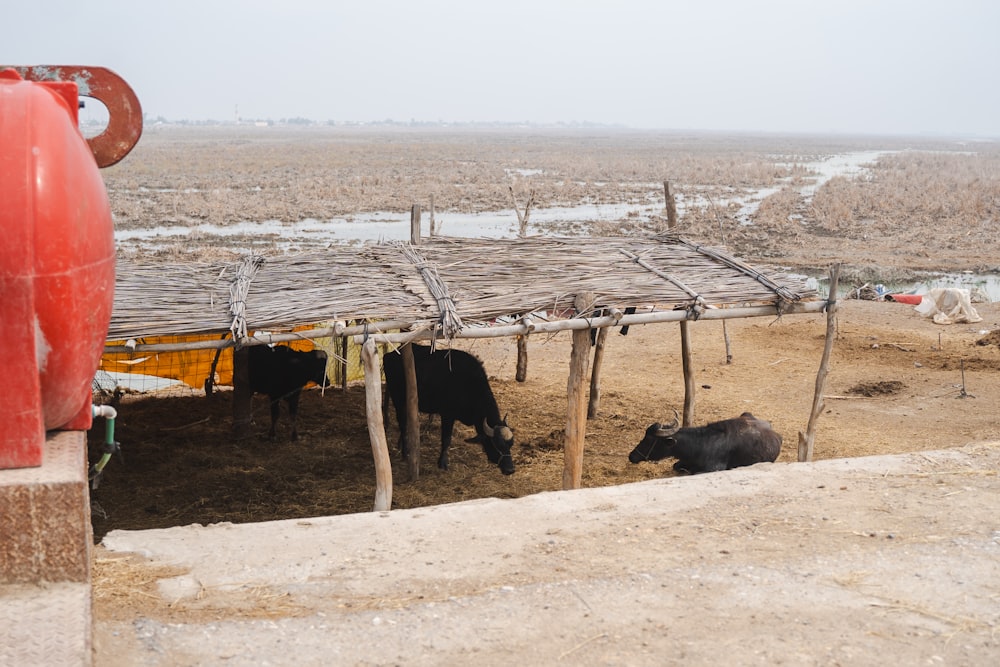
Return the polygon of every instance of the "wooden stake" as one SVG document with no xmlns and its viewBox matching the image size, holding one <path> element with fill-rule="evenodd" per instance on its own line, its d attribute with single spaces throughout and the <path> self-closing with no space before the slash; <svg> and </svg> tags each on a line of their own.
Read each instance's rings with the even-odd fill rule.
<svg viewBox="0 0 1000 667">
<path fill-rule="evenodd" d="M 610 327 L 603 327 L 598 332 L 595 345 L 593 365 L 591 372 L 590 390 L 587 414 L 587 419 L 593 419 L 597 416 L 600 405 L 600 375 L 608 331 Z"/>
<path fill-rule="evenodd" d="M 689 427 L 694 423 L 695 413 L 695 381 L 693 375 L 693 367 L 691 357 L 691 347 L 688 321 L 680 321 L 681 347 L 682 361 L 685 390 L 682 427 Z"/>
<path fill-rule="evenodd" d="M 435 220 L 435 216 L 434 195 L 430 194 L 429 228 L 429 236 L 436 236 L 438 232 L 437 224 Z"/>
<path fill-rule="evenodd" d="M 340 364 L 341 376 L 341 390 L 347 392 L 350 368 L 349 357 L 349 340 L 346 336 L 339 339 L 342 360 Z"/>
<path fill-rule="evenodd" d="M 517 346 L 517 352 L 518 352 L 516 368 L 516 374 L 515 378 L 517 382 L 525 382 L 526 378 L 528 359 L 528 349 L 527 342 L 528 338 L 526 334 L 520 334 L 516 336 Z"/>
<path fill-rule="evenodd" d="M 726 320 L 722 321 L 723 332 L 726 354 L 726 363 L 727 365 L 731 364 L 732 358 L 730 337 L 728 333 Z"/>
<path fill-rule="evenodd" d="M 206 396 L 211 396 L 216 379 L 217 366 L 222 352 L 222 348 L 217 348 L 213 357 L 208 376 L 204 383 L 204 388 Z M 220 340 L 225 340 L 229 333 L 230 332 L 222 333 Z"/>
<path fill-rule="evenodd" d="M 695 389 L 691 356 L 691 349 L 689 333 L 689 321 L 680 321 L 681 347 L 685 391 L 682 427 L 689 427 L 694 423 L 695 413 Z M 673 230 L 677 224 L 676 205 L 674 195 L 671 189 L 670 181 L 664 180 L 665 205 L 668 219 L 668 229 Z"/>
<path fill-rule="evenodd" d="M 839 278 L 840 264 L 836 264 L 831 269 L 830 292 L 827 302 L 827 316 L 826 339 L 821 361 L 815 384 L 815 393 L 812 408 L 805 433 L 800 431 L 798 435 L 798 462 L 812 461 L 816 423 L 824 408 L 823 393 L 825 382 L 829 369 L 829 361 L 835 337 L 836 327 L 837 295 Z"/>
<path fill-rule="evenodd" d="M 421 236 L 421 207 L 417 204 L 413 204 L 411 210 L 411 245 L 419 245 Z"/>
<path fill-rule="evenodd" d="M 387 511 L 391 508 L 392 492 L 392 474 L 382 413 L 382 400 L 381 373 L 376 343 L 370 338 L 362 344 L 361 354 L 364 368 L 366 395 L 366 416 L 376 472 L 376 490 L 373 511 Z"/>
<path fill-rule="evenodd" d="M 665 180 L 663 183 L 665 196 L 665 205 L 668 221 L 668 229 L 673 229 L 677 223 L 677 216 L 675 198 L 671 188 L 670 182 Z"/>
<path fill-rule="evenodd" d="M 581 487 L 582 473 L 582 460 L 586 430 L 586 380 L 589 360 L 590 340 L 590 329 L 580 329 L 573 332 L 570 368 L 567 388 L 568 412 L 564 451 L 563 489 L 577 489 Z M 593 306 L 594 293 L 586 292 L 577 295 L 574 304 L 577 313 L 584 313 Z"/>
<path fill-rule="evenodd" d="M 407 461 L 410 481 L 417 481 L 419 477 L 420 453 L 419 402 L 416 374 L 412 347 L 409 343 L 400 349 L 406 389 L 406 414 L 405 435 L 408 446 L 407 453 Z"/>
</svg>

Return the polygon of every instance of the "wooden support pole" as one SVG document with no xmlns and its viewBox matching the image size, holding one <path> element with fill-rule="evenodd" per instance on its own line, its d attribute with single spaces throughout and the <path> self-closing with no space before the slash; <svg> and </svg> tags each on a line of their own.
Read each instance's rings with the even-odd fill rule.
<svg viewBox="0 0 1000 667">
<path fill-rule="evenodd" d="M 515 378 L 517 382 L 525 382 L 526 378 L 528 361 L 528 338 L 527 334 L 518 334 L 516 338 L 517 346 L 517 356 L 516 373 Z"/>
<path fill-rule="evenodd" d="M 695 415 L 695 381 L 693 375 L 693 366 L 691 356 L 691 348 L 689 326 L 689 321 L 682 321 L 680 325 L 682 362 L 685 390 L 682 427 L 689 427 L 694 423 Z"/>
<path fill-rule="evenodd" d="M 429 222 L 429 235 L 433 237 L 437 235 L 439 230 L 437 229 L 437 225 L 435 219 L 435 212 L 434 195 L 430 193 L 429 199 L 430 199 Z"/>
<path fill-rule="evenodd" d="M 732 358 L 730 337 L 727 329 L 727 325 L 726 320 L 722 321 L 724 344 L 725 342 L 726 360 L 726 365 L 731 364 Z"/>
<path fill-rule="evenodd" d="M 364 368 L 366 395 L 366 416 L 376 472 L 376 488 L 373 511 L 387 511 L 391 508 L 392 492 L 392 472 L 382 414 L 382 400 L 381 373 L 376 343 L 370 338 L 362 344 L 361 356 Z"/>
<path fill-rule="evenodd" d="M 349 374 L 350 370 L 349 355 L 349 340 L 346 336 L 339 340 L 342 360 L 340 363 L 341 375 L 341 390 L 346 392 L 348 387 Z"/>
<path fill-rule="evenodd" d="M 406 409 L 405 440 L 407 444 L 407 459 L 409 478 L 411 482 L 419 479 L 420 456 L 420 435 L 418 401 L 419 400 L 415 367 L 412 345 L 408 344 L 400 349 L 406 392 Z"/>
<path fill-rule="evenodd" d="M 401 344 L 413 340 L 431 340 L 436 334 L 429 330 L 388 334 L 380 332 L 413 328 L 413 319 L 374 321 L 342 328 L 326 327 L 289 333 L 258 335 L 248 340 L 248 344 L 267 344 L 335 336 L 352 336 L 360 346 L 366 336 L 374 336 L 377 343 Z M 703 321 L 824 312 L 827 304 L 825 300 L 784 304 L 780 312 L 774 305 L 712 309 L 703 312 L 699 319 Z M 455 334 L 454 338 L 486 338 L 505 337 L 530 333 L 549 333 L 591 326 L 586 322 L 579 324 L 566 319 L 549 322 L 533 322 L 530 327 L 523 321 L 517 324 L 467 328 Z M 118 344 L 104 346 L 104 354 L 133 355 L 139 353 L 153 352 L 157 353 L 234 347 L 234 341 L 214 339 L 176 343 L 164 343 L 138 344 L 132 347 Z M 669 310 L 623 316 L 619 319 L 609 316 L 592 319 L 594 327 L 625 326 L 681 321 L 689 317 L 688 312 Z"/>
<path fill-rule="evenodd" d="M 339 337 L 361 335 L 363 338 L 366 333 L 409 328 L 414 323 L 410 320 L 382 320 L 348 326 L 340 324 L 288 333 L 270 334 L 257 333 L 243 342 L 247 346 L 306 340 L 318 338 Z M 175 343 L 138 344 L 130 347 L 123 345 L 105 345 L 103 354 L 121 354 L 132 355 L 142 352 L 174 352 L 204 349 L 223 349 L 235 347 L 234 340 L 225 338 Z"/>
<path fill-rule="evenodd" d="M 673 229 L 677 223 L 677 216 L 675 199 L 670 182 L 665 180 L 663 183 L 665 196 L 665 205 L 668 221 L 668 228 Z"/>
<path fill-rule="evenodd" d="M 582 461 L 586 430 L 586 381 L 588 368 L 590 347 L 590 328 L 574 330 L 572 337 L 572 348 L 569 374 L 567 387 L 568 409 L 567 425 L 565 435 L 564 456 L 563 489 L 580 489 L 582 478 Z M 593 305 L 594 295 L 588 291 L 577 295 L 574 304 L 577 313 L 587 312 Z"/>
<path fill-rule="evenodd" d="M 600 376 L 607 336 L 609 329 L 608 327 L 603 327 L 598 331 L 595 346 L 593 364 L 591 372 L 589 399 L 587 414 L 587 419 L 593 419 L 597 416 L 600 405 Z"/>
<path fill-rule="evenodd" d="M 206 396 L 210 396 L 213 392 L 213 388 L 217 380 L 217 366 L 222 352 L 222 348 L 217 348 L 213 357 L 208 376 L 204 382 L 204 388 Z M 229 333 L 223 333 L 220 340 L 225 340 Z"/>
<path fill-rule="evenodd" d="M 238 441 L 248 439 L 252 434 L 252 401 L 253 393 L 250 386 L 249 375 L 249 356 L 247 346 L 239 349 L 234 349 L 233 356 L 233 417 L 232 432 L 234 439 Z"/>
<path fill-rule="evenodd" d="M 467 339 L 493 338 L 532 333 L 553 333 L 561 331 L 607 327 L 684 321 L 692 316 L 688 310 L 669 310 L 640 314 L 617 316 L 610 315 L 585 319 L 577 318 L 549 321 L 523 321 L 516 324 L 485 327 L 468 327 L 456 333 L 454 339 Z M 735 318 L 788 315 L 821 312 L 826 309 L 826 301 L 810 301 L 782 305 L 780 309 L 774 305 L 710 309 L 701 312 L 700 321 L 713 321 Z M 415 340 L 430 340 L 436 335 L 430 328 L 414 332 L 368 334 L 379 343 L 401 344 Z M 355 342 L 362 343 L 364 336 L 354 335 Z"/>
<path fill-rule="evenodd" d="M 419 245 L 421 237 L 421 207 L 417 204 L 413 204 L 411 211 L 411 236 L 410 240 L 412 245 Z"/>
<path fill-rule="evenodd" d="M 823 393 L 826 379 L 829 369 L 829 362 L 836 333 L 837 294 L 839 279 L 840 264 L 836 264 L 831 268 L 830 292 L 827 303 L 827 321 L 825 345 L 815 384 L 815 390 L 812 408 L 805 433 L 800 431 L 798 435 L 798 462 L 812 461 L 814 445 L 816 423 L 824 408 Z"/>
<path fill-rule="evenodd" d="M 682 362 L 685 389 L 682 427 L 688 427 L 694 423 L 695 413 L 695 389 L 691 356 L 691 349 L 689 333 L 689 322 L 685 320 L 680 322 L 680 327 Z M 669 181 L 664 180 L 665 207 L 668 220 L 668 229 L 673 230 L 677 224 L 676 205 L 674 195 Z"/>
</svg>

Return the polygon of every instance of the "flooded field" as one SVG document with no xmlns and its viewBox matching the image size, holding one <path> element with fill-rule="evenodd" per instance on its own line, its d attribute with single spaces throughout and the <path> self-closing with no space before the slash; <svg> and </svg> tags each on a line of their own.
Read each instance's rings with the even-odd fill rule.
<svg viewBox="0 0 1000 667">
<path fill-rule="evenodd" d="M 407 212 L 375 211 L 325 220 L 309 219 L 292 222 L 274 220 L 237 222 L 229 224 L 164 225 L 148 228 L 116 231 L 116 240 L 121 248 L 150 249 L 163 242 L 183 238 L 194 238 L 223 245 L 226 241 L 254 235 L 275 239 L 279 248 L 288 249 L 296 246 L 329 243 L 354 243 L 409 239 L 411 213 Z M 585 203 L 572 206 L 554 206 L 529 211 L 528 235 L 589 234 L 595 226 L 629 223 L 652 228 L 663 223 L 665 194 L 662 183 L 648 183 L 647 203 Z M 441 235 L 472 238 L 514 238 L 519 233 L 517 213 L 512 207 L 500 210 L 471 213 L 448 211 L 435 212 L 435 227 Z M 882 152 L 871 151 L 836 155 L 816 162 L 787 166 L 790 170 L 797 166 L 815 175 L 801 178 L 800 192 L 807 200 L 830 178 L 864 176 Z M 680 194 L 675 198 L 678 215 L 695 214 L 712 206 L 735 208 L 735 219 L 742 224 L 753 224 L 753 217 L 763 200 L 781 190 L 781 184 L 731 195 L 724 192 L 717 201 L 703 193 Z M 521 169 L 516 173 L 520 178 L 542 175 L 542 170 Z M 423 217 L 427 234 L 431 223 L 429 210 Z"/>
<path fill-rule="evenodd" d="M 676 203 L 678 233 L 698 241 L 725 246 L 736 255 L 808 275 L 823 276 L 833 262 L 841 262 L 849 282 L 892 284 L 908 291 L 925 281 L 926 272 L 969 273 L 994 295 L 993 276 L 1000 264 L 993 249 L 1000 246 L 1000 146 L 928 139 L 647 133 L 618 130 L 470 130 L 334 127 L 153 127 L 148 129 L 130 159 L 105 171 L 121 252 L 163 256 L 241 252 L 290 252 L 331 245 L 408 239 L 412 206 L 421 207 L 424 233 L 429 233 L 432 215 L 439 234 L 461 237 L 509 237 L 518 234 L 518 215 L 530 201 L 528 235 L 626 235 L 667 229 L 664 182 L 669 181 Z"/>
</svg>

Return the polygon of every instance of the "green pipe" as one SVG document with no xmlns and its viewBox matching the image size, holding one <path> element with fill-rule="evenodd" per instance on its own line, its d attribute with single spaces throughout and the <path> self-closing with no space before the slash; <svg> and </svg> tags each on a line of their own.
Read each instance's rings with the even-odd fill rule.
<svg viewBox="0 0 1000 667">
<path fill-rule="evenodd" d="M 111 457 L 118 449 L 118 443 L 114 441 L 115 420 L 117 416 L 117 412 L 113 407 L 106 405 L 92 405 L 92 417 L 104 417 L 106 421 L 105 440 L 102 457 L 99 460 L 91 469 L 89 477 L 93 481 L 92 488 L 96 489 L 99 478 Z"/>
</svg>

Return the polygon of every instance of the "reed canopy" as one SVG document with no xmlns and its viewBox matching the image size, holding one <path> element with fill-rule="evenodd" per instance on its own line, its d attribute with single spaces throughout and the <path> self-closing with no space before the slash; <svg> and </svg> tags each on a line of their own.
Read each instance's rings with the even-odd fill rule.
<svg viewBox="0 0 1000 667">
<path fill-rule="evenodd" d="M 574 317 L 629 313 L 649 314 L 685 310 L 681 318 L 696 319 L 708 309 L 733 309 L 733 317 L 747 308 L 766 306 L 759 314 L 794 312 L 797 304 L 819 299 L 803 278 L 759 270 L 717 248 L 701 245 L 672 234 L 636 237 L 534 237 L 498 240 L 432 237 L 416 245 L 404 241 L 336 247 L 296 254 L 235 256 L 232 261 L 173 264 L 154 259 L 119 259 L 109 342 L 201 334 L 217 334 L 206 346 L 242 345 L 254 331 L 289 332 L 312 324 L 338 322 L 338 329 L 324 334 L 347 335 L 357 332 L 357 326 L 427 332 L 431 337 L 448 339 L 494 327 L 501 336 L 502 326 L 529 318 L 548 321 Z M 585 313 L 573 308 L 576 294 L 590 293 L 594 301 Z"/>
</svg>

